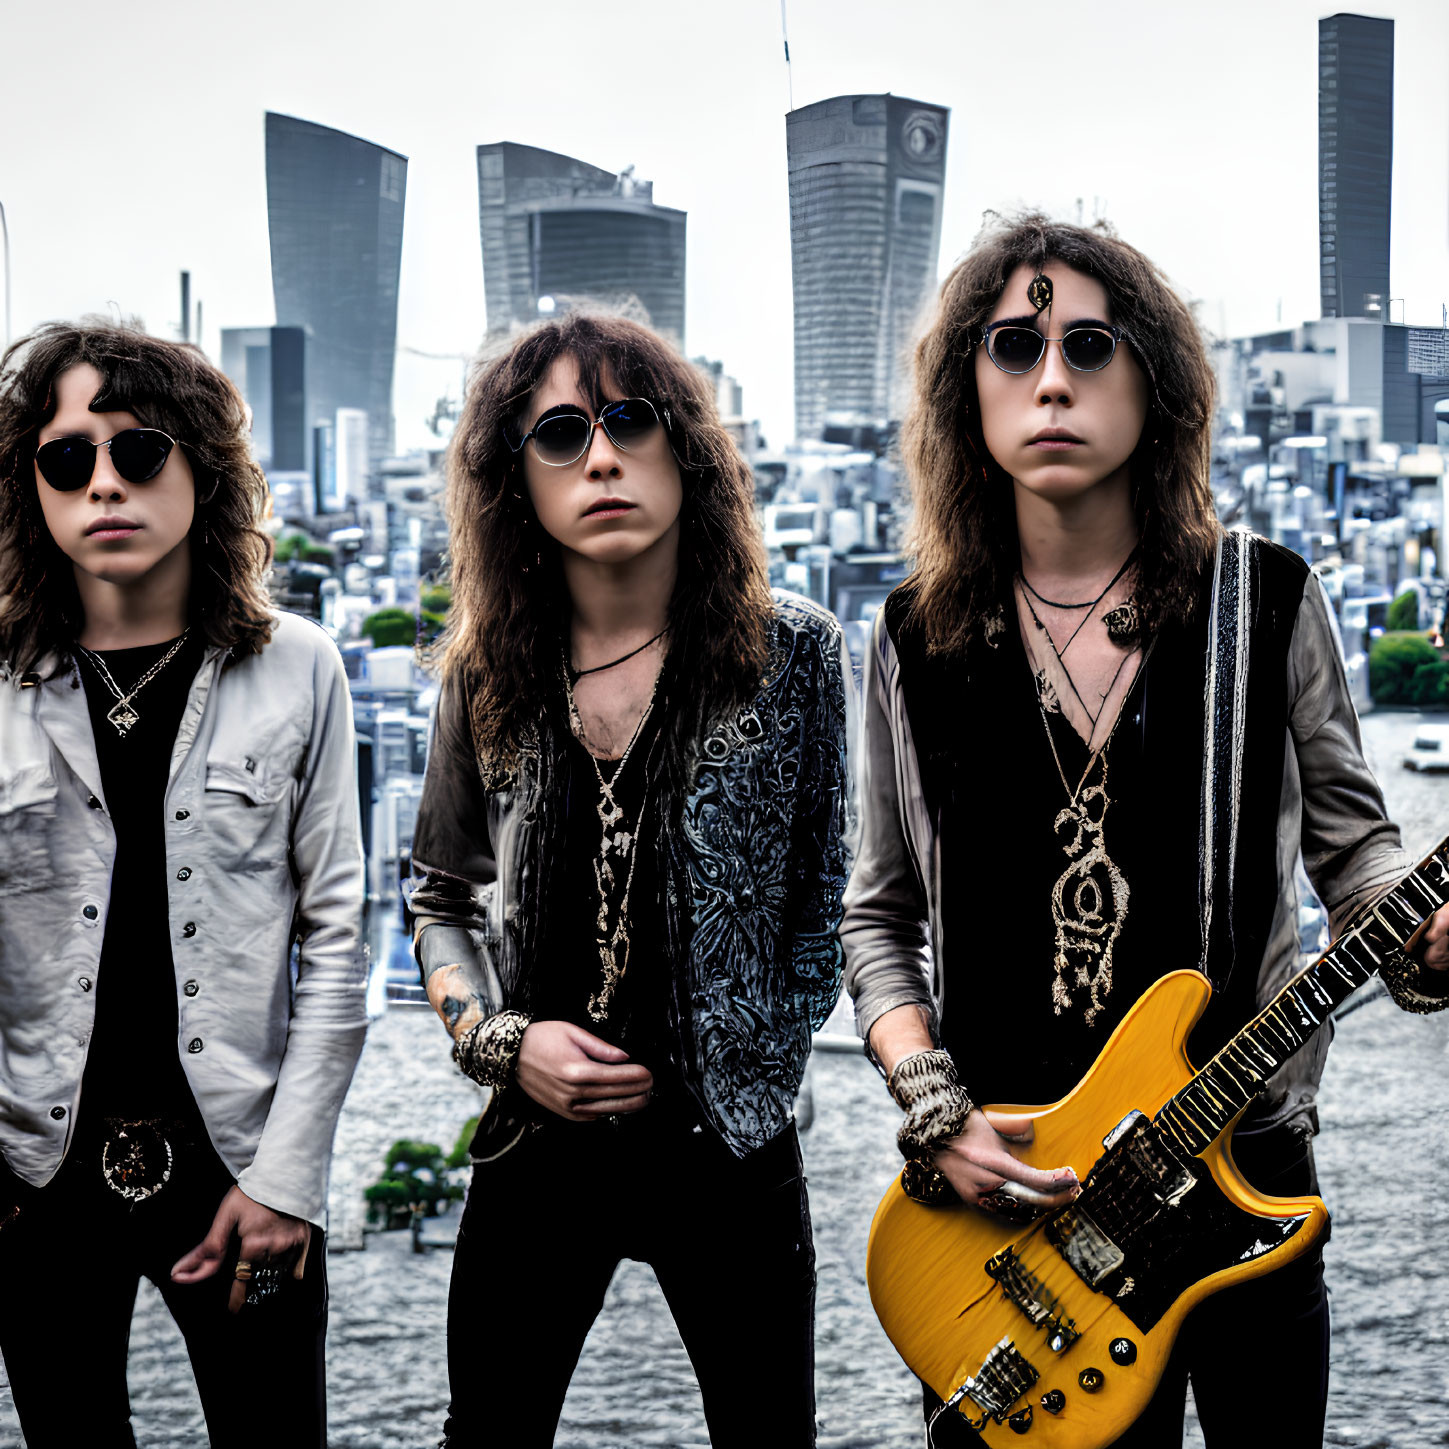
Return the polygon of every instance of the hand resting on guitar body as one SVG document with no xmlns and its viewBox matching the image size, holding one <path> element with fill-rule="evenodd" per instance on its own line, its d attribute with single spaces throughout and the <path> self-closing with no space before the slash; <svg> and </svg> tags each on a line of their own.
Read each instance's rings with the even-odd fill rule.
<svg viewBox="0 0 1449 1449">
<path fill-rule="evenodd" d="M 1016 1200 L 1034 1216 L 1065 1206 L 1079 1194 L 1078 1180 L 1070 1167 L 1050 1171 L 1031 1168 L 1014 1155 L 1011 1148 L 1029 1146 L 1035 1137 L 1031 1117 L 975 1108 L 968 1116 L 964 1132 L 946 1141 L 933 1158 L 963 1202 L 992 1211 L 991 1204 L 980 1199 L 999 1193 Z"/>
</svg>

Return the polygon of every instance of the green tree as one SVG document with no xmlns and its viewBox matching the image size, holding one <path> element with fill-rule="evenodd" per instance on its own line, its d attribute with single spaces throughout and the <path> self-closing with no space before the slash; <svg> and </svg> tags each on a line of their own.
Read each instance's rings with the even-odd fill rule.
<svg viewBox="0 0 1449 1449">
<path fill-rule="evenodd" d="M 301 549 L 313 543 L 305 532 L 294 531 L 279 536 L 274 547 L 274 561 L 278 563 L 288 563 L 297 558 Z"/>
<path fill-rule="evenodd" d="M 1437 660 L 1431 663 L 1421 663 L 1415 668 L 1409 687 L 1409 702 L 1422 710 L 1436 710 L 1449 708 L 1449 662 Z"/>
<path fill-rule="evenodd" d="M 408 1227 L 414 1205 L 420 1206 L 426 1216 L 436 1216 L 440 1203 L 445 1205 L 463 1197 L 463 1188 L 447 1179 L 448 1164 L 437 1144 L 405 1139 L 394 1142 L 386 1157 L 382 1177 L 363 1191 L 369 1206 L 369 1221 L 381 1221 L 385 1228 Z"/>
<path fill-rule="evenodd" d="M 412 646 L 417 640 L 418 624 L 416 616 L 408 610 L 400 607 L 391 606 L 376 611 L 365 618 L 361 627 L 361 633 L 372 639 L 375 648 L 400 645 Z"/>
<path fill-rule="evenodd" d="M 423 611 L 439 616 L 445 616 L 450 608 L 452 600 L 451 588 L 446 585 L 437 584 L 423 586 L 420 591 L 420 602 Z"/>
<path fill-rule="evenodd" d="M 1391 632 L 1414 631 L 1418 629 L 1419 617 L 1419 601 L 1417 593 L 1411 589 L 1406 589 L 1393 600 L 1387 612 L 1386 629 Z"/>
<path fill-rule="evenodd" d="M 1385 633 L 1373 642 L 1369 655 L 1369 674 L 1370 692 L 1375 702 L 1383 704 L 1409 704 L 1414 702 L 1411 695 L 1416 670 L 1422 665 L 1431 665 L 1439 662 L 1439 654 L 1424 633 Z"/>
<path fill-rule="evenodd" d="M 475 1115 L 466 1121 L 451 1152 L 447 1158 L 447 1167 L 454 1168 L 466 1166 L 470 1160 L 470 1147 L 481 1117 Z"/>
</svg>

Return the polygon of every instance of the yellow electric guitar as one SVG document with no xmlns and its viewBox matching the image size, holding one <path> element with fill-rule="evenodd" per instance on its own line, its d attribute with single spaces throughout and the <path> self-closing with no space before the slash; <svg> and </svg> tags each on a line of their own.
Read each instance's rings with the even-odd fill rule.
<svg viewBox="0 0 1449 1449">
<path fill-rule="evenodd" d="M 1378 971 L 1388 976 L 1413 969 L 1406 954 L 1433 913 L 1449 899 L 1449 838 L 1301 974 L 1199 1072 L 1188 1060 L 1185 1042 L 1212 994 L 1207 978 L 1187 969 L 1164 976 L 1131 1008 L 1084 1079 L 1061 1101 L 1046 1107 L 1003 1106 L 1034 1118 L 1034 1143 L 1018 1155 L 1035 1167 L 1073 1166 L 1084 1188 L 1072 1205 L 1025 1227 L 963 1205 L 929 1207 L 914 1203 L 894 1181 L 878 1208 L 870 1236 L 866 1276 L 877 1315 L 907 1365 L 992 1446 L 1027 1443 L 1046 1449 L 1094 1449 L 1111 1444 L 1142 1413 L 1157 1386 L 1183 1319 L 1206 1296 L 1299 1259 L 1325 1236 L 1330 1218 L 1320 1198 L 1266 1198 L 1247 1183 L 1233 1162 L 1227 1141 L 1231 1128 L 1274 1071 L 1320 1027 L 1335 1006 Z"/>
</svg>

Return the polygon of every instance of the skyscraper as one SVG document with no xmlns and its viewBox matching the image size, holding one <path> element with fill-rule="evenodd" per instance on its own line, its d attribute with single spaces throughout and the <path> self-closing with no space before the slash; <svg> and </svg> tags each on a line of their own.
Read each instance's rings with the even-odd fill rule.
<svg viewBox="0 0 1449 1449">
<path fill-rule="evenodd" d="M 511 142 L 478 145 L 479 210 L 488 330 L 495 333 L 538 320 L 540 305 L 564 308 L 584 298 L 615 306 L 637 298 L 653 326 L 683 344 L 685 320 L 686 213 L 653 204 L 652 183 L 634 178 L 632 167 L 617 175 L 568 156 Z"/>
<path fill-rule="evenodd" d="M 1393 122 L 1394 21 L 1351 14 L 1336 14 L 1319 20 L 1319 172 L 1322 316 L 1388 318 Z"/>
<path fill-rule="evenodd" d="M 337 408 L 360 408 L 368 413 L 369 452 L 374 460 L 389 454 L 393 445 L 392 389 L 407 160 L 403 156 L 354 136 L 293 117 L 267 112 L 265 120 L 269 232 L 277 324 L 307 329 L 307 394 L 313 422 L 334 421 Z"/>
<path fill-rule="evenodd" d="M 796 431 L 800 438 L 819 437 L 828 414 L 845 414 L 853 423 L 884 423 L 901 417 L 906 374 L 903 362 L 918 316 L 934 290 L 939 247 L 949 111 L 945 108 L 887 94 L 835 97 L 792 111 L 786 116 L 794 295 Z"/>
</svg>

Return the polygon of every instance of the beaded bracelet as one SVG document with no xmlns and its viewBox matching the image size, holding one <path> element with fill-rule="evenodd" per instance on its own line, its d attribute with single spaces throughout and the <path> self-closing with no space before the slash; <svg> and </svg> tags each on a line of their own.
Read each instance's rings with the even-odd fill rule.
<svg viewBox="0 0 1449 1449">
<path fill-rule="evenodd" d="M 901 1175 L 902 1189 L 915 1201 L 934 1205 L 955 1199 L 956 1194 L 932 1158 L 937 1145 L 963 1131 L 973 1104 L 959 1081 L 951 1056 L 942 1049 L 916 1051 L 899 1061 L 886 1082 L 891 1095 L 907 1114 L 896 1138 L 907 1164 Z"/>
</svg>

